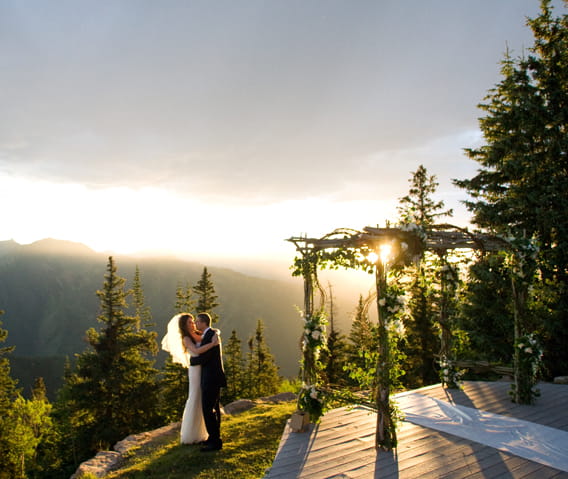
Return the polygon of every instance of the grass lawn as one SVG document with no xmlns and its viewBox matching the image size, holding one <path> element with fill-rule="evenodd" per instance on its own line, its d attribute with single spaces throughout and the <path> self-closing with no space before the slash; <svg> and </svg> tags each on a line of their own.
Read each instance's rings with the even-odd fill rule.
<svg viewBox="0 0 568 479">
<path fill-rule="evenodd" d="M 202 453 L 199 445 L 180 445 L 178 433 L 155 443 L 131 452 L 122 468 L 106 476 L 107 479 L 183 479 L 193 478 L 208 479 L 258 479 L 263 477 L 267 468 L 271 466 L 286 422 L 297 407 L 295 401 L 286 403 L 259 405 L 248 411 L 235 416 L 223 416 L 221 429 L 224 445 L 221 451 Z"/>
</svg>

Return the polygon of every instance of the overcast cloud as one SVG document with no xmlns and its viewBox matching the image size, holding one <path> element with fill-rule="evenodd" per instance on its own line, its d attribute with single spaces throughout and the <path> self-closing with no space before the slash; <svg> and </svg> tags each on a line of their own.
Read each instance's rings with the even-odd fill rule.
<svg viewBox="0 0 568 479">
<path fill-rule="evenodd" d="M 59 2 L 0 0 L 0 174 L 82 184 L 97 188 L 114 185 L 149 186 L 172 189 L 194 197 L 262 203 L 322 195 L 348 199 L 370 199 L 382 192 L 403 196 L 410 173 L 422 163 L 448 185 L 451 177 L 471 174 L 474 170 L 460 150 L 478 140 L 476 105 L 499 79 L 499 63 L 507 46 L 517 55 L 533 41 L 524 17 L 538 14 L 537 0 L 357 1 L 313 0 L 173 1 Z"/>
</svg>

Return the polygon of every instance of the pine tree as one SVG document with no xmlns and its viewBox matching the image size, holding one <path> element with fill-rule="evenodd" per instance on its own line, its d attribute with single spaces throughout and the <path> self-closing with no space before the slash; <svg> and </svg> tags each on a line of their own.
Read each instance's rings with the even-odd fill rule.
<svg viewBox="0 0 568 479">
<path fill-rule="evenodd" d="M 488 92 L 484 103 L 478 106 L 486 113 L 479 123 L 486 143 L 478 148 L 466 150 L 467 155 L 478 164 L 478 174 L 471 179 L 455 180 L 455 184 L 467 191 L 472 199 L 465 204 L 472 213 L 475 224 L 492 232 L 516 238 L 525 238 L 537 241 L 539 248 L 537 261 L 541 283 L 538 288 L 545 291 L 544 296 L 552 299 L 547 306 L 548 312 L 541 326 L 545 342 L 545 361 L 551 375 L 561 374 L 568 369 L 568 352 L 564 346 L 568 341 L 568 222 L 565 213 L 568 207 L 568 70 L 568 14 L 553 18 L 551 0 L 541 0 L 541 14 L 528 22 L 535 39 L 528 55 L 515 59 L 507 52 L 501 68 L 502 80 Z"/>
<path fill-rule="evenodd" d="M 439 349 L 436 331 L 437 311 L 437 295 L 435 289 L 435 274 L 434 265 L 438 263 L 431 253 L 425 253 L 419 265 L 407 267 L 407 274 L 411 279 L 409 299 L 408 304 L 410 313 L 404 321 L 406 337 L 404 352 L 407 358 L 405 368 L 407 373 L 404 380 L 408 386 L 415 387 L 433 383 L 437 381 L 437 374 L 434 368 L 435 356 Z M 435 175 L 429 175 L 425 167 L 420 165 L 409 181 L 411 185 L 408 194 L 399 200 L 400 205 L 398 210 L 402 224 L 414 223 L 425 229 L 435 224 L 436 219 L 452 215 L 452 210 L 444 210 L 444 201 L 434 201 L 432 197 L 436 192 L 438 185 Z"/>
<path fill-rule="evenodd" d="M 12 351 L 13 347 L 1 347 L 0 352 L 0 451 L 0 478 L 25 478 L 35 474 L 39 469 L 37 459 L 38 448 L 40 444 L 52 431 L 52 424 L 50 416 L 51 407 L 45 395 L 45 385 L 42 390 L 37 386 L 33 391 L 31 400 L 24 399 L 16 387 L 16 381 L 10 377 L 10 369 L 8 357 L 4 357 Z M 0 327 L 0 343 L 4 342 L 7 337 L 7 331 Z"/>
<path fill-rule="evenodd" d="M 513 348 L 514 338 L 512 332 L 514 327 L 513 322 L 511 281 L 510 274 L 506 265 L 506 258 L 504 253 L 498 253 L 483 256 L 469 268 L 468 280 L 461 304 L 461 313 L 458 319 L 461 328 L 466 331 L 470 339 L 472 350 L 476 352 L 475 359 L 505 364 L 509 364 L 513 356 Z"/>
<path fill-rule="evenodd" d="M 0 349 L 0 452 L 0 478 L 8 477 L 17 471 L 17 458 L 14 454 L 12 442 L 13 437 L 12 426 L 10 418 L 14 407 L 15 400 L 19 397 L 19 393 L 16 387 L 16 381 L 10 376 L 10 363 L 7 356 L 12 352 L 14 348 L 2 346 Z M 0 320 L 0 344 L 5 343 L 8 333 L 6 330 L 1 328 L 2 323 Z M 5 312 L 0 310 L 0 316 Z"/>
<path fill-rule="evenodd" d="M 437 218 L 453 215 L 452 209 L 441 211 L 444 207 L 444 201 L 437 202 L 432 199 L 432 195 L 436 192 L 438 185 L 435 175 L 429 176 L 425 167 L 421 164 L 416 171 L 412 173 L 412 177 L 409 181 L 411 184 L 408 195 L 399 199 L 400 206 L 397 209 L 399 213 L 401 224 L 407 224 L 414 223 L 420 226 L 425 227 L 432 226 Z"/>
<path fill-rule="evenodd" d="M 280 379 L 278 375 L 278 368 L 268 346 L 264 337 L 264 323 L 259 318 L 254 336 L 249 342 L 249 346 L 251 350 L 250 363 L 248 369 L 250 370 L 252 382 L 254 382 L 254 397 L 268 396 L 277 392 L 280 384 Z"/>
<path fill-rule="evenodd" d="M 101 312 L 97 319 L 102 325 L 100 332 L 92 328 L 87 331 L 87 338 L 90 348 L 78 355 L 75 371 L 68 376 L 65 383 L 68 413 L 75 430 L 75 439 L 81 454 L 88 455 L 100 448 L 107 448 L 128 435 L 157 425 L 157 394 L 156 371 L 153 367 L 153 362 L 144 356 L 157 353 L 156 334 L 142 329 L 136 317 L 125 315 L 127 294 L 124 289 L 125 279 L 118 276 L 113 258 L 109 257 L 103 289 L 96 292 L 101 301 Z"/>
<path fill-rule="evenodd" d="M 204 268 L 200 279 L 194 287 L 194 292 L 198 295 L 197 312 L 200 313 L 205 312 L 209 313 L 212 319 L 212 324 L 216 323 L 219 316 L 211 311 L 220 304 L 217 301 L 218 298 L 215 292 L 214 284 L 211 280 L 211 275 L 205 266 Z"/>
<path fill-rule="evenodd" d="M 136 265 L 133 283 L 132 294 L 134 311 L 134 315 L 138 320 L 139 322 L 145 329 L 153 326 L 151 310 L 145 303 L 145 297 L 143 289 L 139 267 Z"/>
<path fill-rule="evenodd" d="M 241 348 L 241 341 L 238 337 L 234 329 L 226 345 L 223 348 L 224 367 L 227 380 L 227 387 L 222 389 L 222 402 L 225 403 L 240 399 L 242 394 L 246 390 L 244 386 L 244 361 Z"/>
<path fill-rule="evenodd" d="M 349 362 L 362 367 L 363 364 L 360 353 L 364 351 L 373 351 L 377 349 L 378 345 L 375 340 L 375 327 L 369 319 L 368 310 L 369 305 L 372 298 L 370 297 L 364 299 L 360 294 L 356 310 L 353 317 L 352 324 L 348 337 L 349 341 L 348 350 Z"/>
<path fill-rule="evenodd" d="M 185 288 L 178 284 L 176 291 L 176 297 L 175 308 L 176 314 L 193 311 L 195 305 L 195 301 L 193 299 L 193 293 L 188 283 L 186 283 Z"/>
<path fill-rule="evenodd" d="M 323 371 L 326 377 L 327 384 L 340 385 L 345 384 L 347 375 L 344 371 L 344 367 L 347 361 L 347 352 L 348 346 L 345 338 L 336 327 L 336 310 L 332 288 L 332 284 L 328 284 L 329 292 L 328 300 L 329 308 L 328 314 L 329 320 L 329 332 L 327 336 L 326 348 L 321 351 L 321 361 L 323 365 Z"/>
<path fill-rule="evenodd" d="M 18 392 L 16 386 L 16 381 L 10 376 L 10 363 L 7 356 L 14 350 L 14 347 L 1 346 L 0 349 L 0 428 L 2 419 L 16 397 Z M 0 319 L 0 344 L 4 343 L 8 336 L 8 331 L 2 328 L 2 322 Z M 3 436 L 2 433 L 2 429 L 0 429 L 0 441 Z M 4 313 L 4 311 L 0 310 L 0 318 Z"/>
<path fill-rule="evenodd" d="M 379 346 L 377 334 L 377 327 L 373 324 L 369 318 L 369 306 L 373 298 L 370 294 L 367 298 L 363 299 L 363 295 L 359 295 L 359 300 L 357 304 L 349 332 L 347 348 L 347 355 L 348 361 L 346 367 L 351 378 L 349 383 L 359 385 L 359 381 L 356 377 L 359 370 L 366 370 L 370 364 L 369 359 L 377 351 Z"/>
<path fill-rule="evenodd" d="M 344 385 L 348 382 L 344 367 L 347 362 L 348 352 L 349 348 L 347 342 L 346 337 L 340 333 L 338 329 L 330 329 L 330 332 L 327 337 L 327 345 L 326 349 L 322 351 L 322 361 L 324 364 L 324 373 L 327 379 L 327 383 L 334 385 Z"/>
<path fill-rule="evenodd" d="M 370 371 L 376 368 L 378 356 L 378 327 L 371 322 L 368 313 L 368 309 L 374 298 L 373 294 L 369 294 L 365 300 L 361 294 L 353 317 L 351 328 L 349 333 L 347 351 L 348 361 L 346 365 L 346 371 L 349 377 L 349 383 L 361 389 L 372 390 L 376 389 L 376 373 Z"/>
<path fill-rule="evenodd" d="M 254 337 L 251 336 L 247 343 L 248 348 L 245 361 L 244 376 L 244 388 L 248 393 L 250 398 L 254 398 L 258 397 L 258 390 L 255 375 L 254 344 Z"/>
</svg>

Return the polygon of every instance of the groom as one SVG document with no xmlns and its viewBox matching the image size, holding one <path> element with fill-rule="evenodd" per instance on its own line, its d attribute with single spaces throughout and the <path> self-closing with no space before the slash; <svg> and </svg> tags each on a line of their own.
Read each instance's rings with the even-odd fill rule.
<svg viewBox="0 0 568 479">
<path fill-rule="evenodd" d="M 221 419 L 220 408 L 220 388 L 226 386 L 226 380 L 221 357 L 220 345 L 214 347 L 198 356 L 192 356 L 190 359 L 190 365 L 201 365 L 201 375 L 202 405 L 204 420 L 209 437 L 201 449 L 202 452 L 220 450 L 222 447 L 222 441 L 220 435 L 220 423 Z M 196 317 L 195 322 L 196 328 L 203 332 L 202 334 L 201 345 L 211 343 L 215 332 L 211 327 L 211 318 L 208 313 L 199 313 Z"/>
</svg>

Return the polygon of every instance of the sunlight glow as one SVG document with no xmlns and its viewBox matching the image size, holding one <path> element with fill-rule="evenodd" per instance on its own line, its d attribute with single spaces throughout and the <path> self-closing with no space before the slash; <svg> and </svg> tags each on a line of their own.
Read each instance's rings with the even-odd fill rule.
<svg viewBox="0 0 568 479">
<path fill-rule="evenodd" d="M 372 252 L 367 255 L 367 259 L 370 263 L 375 264 L 376 264 L 379 259 L 379 255 L 377 254 L 378 253 Z"/>
<path fill-rule="evenodd" d="M 0 174 L 0 202 L 11 207 L 4 209 L 3 225 L 0 241 L 12 239 L 21 244 L 26 244 L 47 238 L 59 239 L 82 243 L 96 251 L 120 254 L 165 254 L 198 261 L 208 261 L 213 258 L 229 263 L 240 258 L 277 260 L 288 264 L 295 253 L 293 246 L 284 240 L 290 237 L 301 234 L 320 237 L 338 227 L 362 228 L 368 224 L 383 222 L 394 207 L 390 202 L 374 201 L 339 201 L 329 198 L 304 198 L 264 204 L 230 204 L 179 195 L 167 190 L 153 187 L 139 188 L 125 187 L 92 188 L 77 184 L 28 180 Z M 379 218 L 376 212 L 385 212 Z"/>
<path fill-rule="evenodd" d="M 379 249 L 380 253 L 380 258 L 382 263 L 385 264 L 387 263 L 391 255 L 392 249 L 392 248 L 391 244 L 385 243 L 380 245 Z"/>
</svg>

